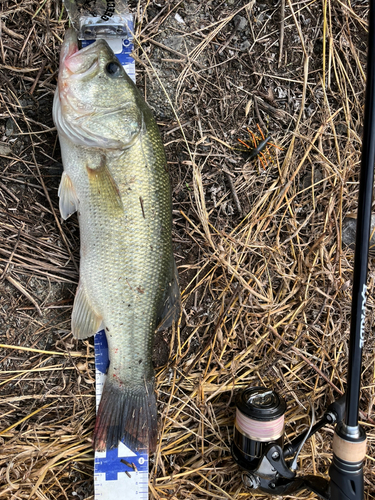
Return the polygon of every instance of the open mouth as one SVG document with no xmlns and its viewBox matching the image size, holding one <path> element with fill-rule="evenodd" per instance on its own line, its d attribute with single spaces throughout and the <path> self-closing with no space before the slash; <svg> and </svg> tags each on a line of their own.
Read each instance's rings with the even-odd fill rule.
<svg viewBox="0 0 375 500">
<path fill-rule="evenodd" d="M 78 52 L 78 40 L 75 32 L 74 29 L 68 29 L 65 34 L 64 41 L 61 48 L 60 59 L 60 64 L 63 64 L 67 58 Z"/>
<path fill-rule="evenodd" d="M 93 50 L 93 47 L 99 42 L 96 42 L 80 50 L 78 48 L 78 42 L 75 30 L 69 29 L 66 33 L 61 53 L 61 59 L 60 64 L 69 71 L 69 78 L 76 79 L 84 78 L 97 70 L 99 66 L 97 50 Z"/>
</svg>

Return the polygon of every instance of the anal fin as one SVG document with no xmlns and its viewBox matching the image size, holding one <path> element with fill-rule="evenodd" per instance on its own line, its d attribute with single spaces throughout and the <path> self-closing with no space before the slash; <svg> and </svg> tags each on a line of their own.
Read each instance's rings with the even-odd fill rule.
<svg viewBox="0 0 375 500">
<path fill-rule="evenodd" d="M 101 325 L 102 317 L 95 312 L 90 303 L 83 285 L 80 281 L 75 298 L 72 315 L 72 328 L 73 336 L 78 339 L 84 339 L 95 334 Z"/>
<path fill-rule="evenodd" d="M 63 219 L 65 220 L 72 214 L 77 211 L 78 207 L 79 201 L 72 182 L 68 174 L 64 171 L 62 175 L 58 191 L 60 212 Z"/>
</svg>

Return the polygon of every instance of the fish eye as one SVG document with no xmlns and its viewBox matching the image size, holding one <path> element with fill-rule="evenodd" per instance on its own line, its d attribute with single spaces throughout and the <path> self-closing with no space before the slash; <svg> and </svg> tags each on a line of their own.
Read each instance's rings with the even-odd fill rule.
<svg viewBox="0 0 375 500">
<path fill-rule="evenodd" d="M 108 76 L 112 77 L 116 77 L 120 75 L 121 73 L 121 66 L 119 63 L 115 62 L 111 61 L 113 62 L 110 62 L 106 65 L 105 70 Z"/>
</svg>

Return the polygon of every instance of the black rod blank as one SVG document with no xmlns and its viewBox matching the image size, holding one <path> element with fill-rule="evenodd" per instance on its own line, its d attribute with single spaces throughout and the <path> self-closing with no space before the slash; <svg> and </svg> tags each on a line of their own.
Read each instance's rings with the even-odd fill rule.
<svg viewBox="0 0 375 500">
<path fill-rule="evenodd" d="M 370 0 L 367 78 L 366 85 L 366 95 L 364 125 L 358 204 L 353 286 L 349 356 L 348 378 L 345 422 L 347 426 L 357 427 L 358 423 L 359 402 L 361 377 L 362 351 L 364 340 L 364 326 L 369 245 L 375 157 L 375 4 L 375 0 Z"/>
</svg>

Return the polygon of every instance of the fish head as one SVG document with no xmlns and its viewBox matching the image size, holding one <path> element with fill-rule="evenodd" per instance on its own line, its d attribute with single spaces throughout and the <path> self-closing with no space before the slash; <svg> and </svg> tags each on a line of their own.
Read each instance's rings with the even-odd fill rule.
<svg viewBox="0 0 375 500">
<path fill-rule="evenodd" d="M 128 76 L 122 66 L 105 40 L 100 39 L 79 51 L 77 37 L 74 30 L 68 29 L 61 49 L 58 85 L 55 95 L 53 115 L 55 124 L 59 132 L 63 134 L 76 144 L 88 147 L 123 149 L 131 146 L 143 129 L 143 116 L 139 104 L 139 94 L 133 82 Z"/>
</svg>

